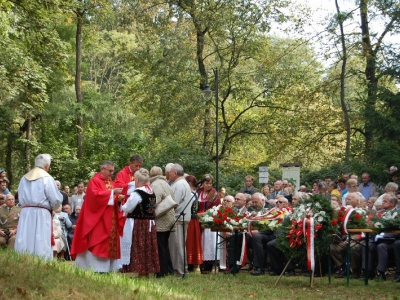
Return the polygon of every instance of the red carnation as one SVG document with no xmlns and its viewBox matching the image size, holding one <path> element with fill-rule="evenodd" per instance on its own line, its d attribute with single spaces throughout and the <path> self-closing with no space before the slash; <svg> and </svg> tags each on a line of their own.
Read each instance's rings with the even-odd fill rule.
<svg viewBox="0 0 400 300">
<path fill-rule="evenodd" d="M 337 220 L 333 219 L 331 222 L 331 223 L 333 226 L 337 226 L 338 224 Z"/>
<path fill-rule="evenodd" d="M 347 208 L 342 206 L 340 209 L 341 211 L 345 211 L 346 209 Z"/>
<path fill-rule="evenodd" d="M 357 213 L 358 214 L 355 214 L 354 218 L 358 220 L 362 219 L 361 218 L 361 215 Z"/>
</svg>

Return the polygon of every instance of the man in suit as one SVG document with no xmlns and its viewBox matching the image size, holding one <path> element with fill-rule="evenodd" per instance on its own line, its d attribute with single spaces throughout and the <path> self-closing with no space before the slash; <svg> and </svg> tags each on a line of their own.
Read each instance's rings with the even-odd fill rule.
<svg viewBox="0 0 400 300">
<path fill-rule="evenodd" d="M 230 233 L 226 233 L 226 238 L 228 258 L 228 265 L 229 269 L 226 272 L 226 274 L 233 273 L 233 268 L 236 262 L 240 260 L 242 246 L 243 240 L 243 233 L 238 233 L 236 244 L 235 241 L 235 236 Z M 246 200 L 247 196 L 243 193 L 237 193 L 234 198 L 235 199 L 234 206 L 235 212 L 236 210 L 238 214 L 242 215 L 247 212 L 246 204 Z M 238 272 L 241 266 L 238 266 L 236 271 Z M 236 259 L 235 256 L 235 246 L 236 248 Z"/>
<path fill-rule="evenodd" d="M 268 198 L 269 199 L 277 199 L 277 196 L 280 195 L 287 196 L 287 194 L 283 189 L 283 184 L 282 180 L 276 180 L 274 184 L 274 192 L 269 195 Z"/>
<path fill-rule="evenodd" d="M 237 212 L 238 214 L 242 215 L 247 212 L 246 203 L 246 198 L 247 198 L 245 194 L 243 193 L 237 193 L 234 198 L 235 202 L 234 203 L 234 208 Z"/>
<path fill-rule="evenodd" d="M 255 230 L 248 233 L 251 237 L 251 247 L 253 251 L 253 264 L 254 270 L 250 272 L 251 275 L 256 276 L 263 275 L 265 272 L 265 263 L 267 254 L 265 250 L 267 243 L 271 241 L 276 238 L 274 232 L 268 231 L 261 231 Z M 265 204 L 265 198 L 263 194 L 259 193 L 255 193 L 252 197 L 253 206 L 259 209 L 257 215 L 265 214 L 268 210 L 264 208 Z"/>
<path fill-rule="evenodd" d="M 385 281 L 388 262 L 389 254 L 393 252 L 394 241 L 399 238 L 399 234 L 387 233 L 382 233 L 375 236 L 373 241 L 369 241 L 370 245 L 369 252 L 368 268 L 370 277 L 373 278 L 375 273 L 374 274 L 375 261 L 378 261 L 377 267 L 378 275 L 375 281 Z M 400 213 L 400 212 L 396 210 L 397 198 L 394 194 L 384 194 L 382 202 L 383 210 L 377 213 L 378 216 L 382 216 L 389 212 L 393 213 L 394 212 Z M 364 256 L 364 250 L 363 252 L 363 258 Z M 363 265 L 365 260 L 363 259 Z M 364 270 L 365 268 L 364 264 L 363 266 Z"/>
<path fill-rule="evenodd" d="M 6 247 L 6 246 L 10 249 L 14 249 L 15 238 L 17 230 L 18 222 L 21 208 L 15 206 L 15 200 L 13 194 L 7 194 L 5 197 L 6 206 L 0 207 L 0 247 Z"/>
</svg>

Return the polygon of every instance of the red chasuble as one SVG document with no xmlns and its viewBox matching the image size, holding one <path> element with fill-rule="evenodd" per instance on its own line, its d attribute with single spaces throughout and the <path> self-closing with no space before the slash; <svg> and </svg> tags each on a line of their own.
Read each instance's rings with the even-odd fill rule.
<svg viewBox="0 0 400 300">
<path fill-rule="evenodd" d="M 125 196 L 124 202 L 123 200 L 122 205 L 126 202 L 129 197 L 129 195 L 127 195 L 128 189 L 128 184 L 133 181 L 135 180 L 134 175 L 135 174 L 131 172 L 131 170 L 129 166 L 125 166 L 117 175 L 115 179 L 115 187 L 119 188 L 123 188 L 121 195 Z M 120 227 L 122 231 L 120 233 L 121 237 L 123 234 L 123 230 L 126 219 L 127 218 L 123 216 L 123 212 L 121 211 L 120 210 L 119 217 L 119 227 Z"/>
<path fill-rule="evenodd" d="M 74 257 L 78 254 L 88 250 L 93 254 L 99 257 L 114 259 L 120 259 L 120 241 L 118 232 L 120 231 L 118 221 L 118 201 L 114 201 L 114 206 L 108 205 L 111 191 L 114 187 L 114 182 L 111 180 L 106 180 L 99 172 L 88 182 L 87 190 L 80 214 L 76 226 L 71 251 L 71 256 Z"/>
<path fill-rule="evenodd" d="M 129 166 L 125 166 L 117 175 L 115 179 L 115 186 L 123 189 L 121 193 L 121 194 L 126 196 L 128 188 L 128 184 L 132 181 L 134 181 L 134 175 L 131 171 Z"/>
</svg>

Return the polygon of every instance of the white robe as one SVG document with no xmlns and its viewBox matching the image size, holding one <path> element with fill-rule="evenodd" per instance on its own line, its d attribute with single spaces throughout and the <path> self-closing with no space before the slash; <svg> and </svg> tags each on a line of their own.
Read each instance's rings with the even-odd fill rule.
<svg viewBox="0 0 400 300">
<path fill-rule="evenodd" d="M 48 260 L 53 259 L 53 253 L 51 243 L 51 237 L 52 217 L 49 210 L 58 204 L 61 204 L 63 197 L 56 186 L 54 179 L 50 175 L 36 180 L 30 181 L 23 177 L 20 182 L 18 189 L 18 197 L 19 203 L 22 208 L 20 215 L 14 248 L 16 252 L 33 254 Z"/>
<path fill-rule="evenodd" d="M 124 264 L 125 265 L 129 265 L 130 263 L 130 259 L 132 240 L 132 235 L 134 227 L 134 219 L 132 218 L 127 218 L 124 225 L 123 231 L 123 235 L 120 239 L 121 251 L 121 257 L 118 262 L 119 268 L 122 268 Z M 130 182 L 128 187 L 127 194 L 129 196 L 134 192 L 135 188 L 135 182 L 133 181 L 131 182 Z M 123 214 L 127 216 L 127 213 Z M 122 211 L 122 206 L 121 209 Z"/>
</svg>

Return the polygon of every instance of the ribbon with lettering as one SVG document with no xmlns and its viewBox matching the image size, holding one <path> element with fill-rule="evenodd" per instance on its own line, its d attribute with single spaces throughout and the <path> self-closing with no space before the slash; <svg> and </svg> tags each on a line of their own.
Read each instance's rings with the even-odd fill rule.
<svg viewBox="0 0 400 300">
<path fill-rule="evenodd" d="M 346 215 L 345 215 L 342 227 L 342 231 L 346 234 L 348 234 L 347 225 L 348 222 L 351 215 L 354 211 L 355 210 L 354 208 L 350 208 L 346 213 Z"/>
<path fill-rule="evenodd" d="M 307 259 L 307 264 L 308 270 L 310 270 L 314 271 L 315 269 L 315 263 L 314 246 L 315 226 L 313 217 L 308 217 L 303 219 L 303 232 L 305 233 L 306 239 Z"/>
</svg>

